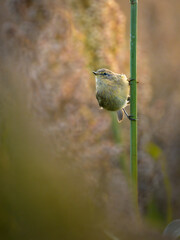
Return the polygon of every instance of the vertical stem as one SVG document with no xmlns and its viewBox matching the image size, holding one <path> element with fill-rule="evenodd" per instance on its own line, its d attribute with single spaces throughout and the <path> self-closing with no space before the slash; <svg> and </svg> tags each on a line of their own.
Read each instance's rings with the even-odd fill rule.
<svg viewBox="0 0 180 240">
<path fill-rule="evenodd" d="M 130 33 L 130 77 L 132 81 L 131 80 L 130 95 L 130 115 L 134 117 L 133 118 L 137 119 L 137 90 L 136 83 L 137 85 L 136 72 L 136 55 L 137 27 L 137 7 L 138 3 L 137 0 L 130 0 L 131 8 L 131 12 Z M 130 163 L 131 167 L 130 169 L 132 181 L 136 204 L 138 203 L 138 178 L 137 155 L 137 121 L 131 121 L 130 136 Z"/>
</svg>

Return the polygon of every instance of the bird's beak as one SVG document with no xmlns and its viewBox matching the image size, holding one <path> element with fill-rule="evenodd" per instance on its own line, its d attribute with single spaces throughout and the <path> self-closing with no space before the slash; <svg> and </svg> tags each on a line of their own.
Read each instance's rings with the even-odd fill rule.
<svg viewBox="0 0 180 240">
<path fill-rule="evenodd" d="M 94 74 L 97 75 L 97 72 L 93 71 Z"/>
</svg>

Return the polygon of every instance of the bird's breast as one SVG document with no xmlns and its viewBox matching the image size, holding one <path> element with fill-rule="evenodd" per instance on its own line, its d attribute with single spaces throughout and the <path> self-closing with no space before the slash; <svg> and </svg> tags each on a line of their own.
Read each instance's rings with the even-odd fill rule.
<svg viewBox="0 0 180 240">
<path fill-rule="evenodd" d="M 117 85 L 104 83 L 103 81 L 99 81 L 97 78 L 96 83 L 96 97 L 98 101 L 100 106 L 110 111 L 116 111 L 121 108 L 124 107 L 127 103 L 127 98 L 129 93 L 128 86 L 126 88 L 126 85 Z"/>
</svg>

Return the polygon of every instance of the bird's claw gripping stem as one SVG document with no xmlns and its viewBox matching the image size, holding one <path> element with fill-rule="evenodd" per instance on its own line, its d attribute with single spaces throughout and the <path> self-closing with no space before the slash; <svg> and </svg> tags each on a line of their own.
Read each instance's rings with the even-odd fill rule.
<svg viewBox="0 0 180 240">
<path fill-rule="evenodd" d="M 136 4 L 137 2 L 137 0 L 130 0 L 130 2 L 129 0 L 130 4 Z"/>
<path fill-rule="evenodd" d="M 137 121 L 137 119 L 133 118 L 134 117 L 130 115 L 128 116 L 127 116 L 129 120 L 133 121 Z"/>
<path fill-rule="evenodd" d="M 132 81 L 135 81 L 137 82 L 135 83 L 140 83 L 137 81 L 135 80 L 137 79 L 133 79 L 133 77 L 131 80 L 131 78 L 127 81 L 129 81 L 129 84 L 130 86 Z"/>
<path fill-rule="evenodd" d="M 132 117 L 134 116 L 128 115 L 128 114 L 124 108 L 122 108 L 122 109 L 129 120 L 133 121 L 137 121 L 138 120 Z"/>
</svg>

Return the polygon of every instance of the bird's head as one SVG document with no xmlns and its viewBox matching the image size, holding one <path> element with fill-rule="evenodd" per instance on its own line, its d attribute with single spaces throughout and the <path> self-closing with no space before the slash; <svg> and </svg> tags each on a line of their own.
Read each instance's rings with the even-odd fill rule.
<svg viewBox="0 0 180 240">
<path fill-rule="evenodd" d="M 115 80 L 116 78 L 116 73 L 114 73 L 110 70 L 103 68 L 104 69 L 100 69 L 96 71 L 93 71 L 93 72 L 98 79 L 105 80 Z"/>
<path fill-rule="evenodd" d="M 110 70 L 103 68 L 96 71 L 93 71 L 93 72 L 98 80 L 101 80 L 107 82 L 107 81 L 116 82 L 123 82 L 121 81 L 126 82 L 127 80 L 127 78 L 125 74 L 121 74 L 115 73 Z"/>
</svg>

